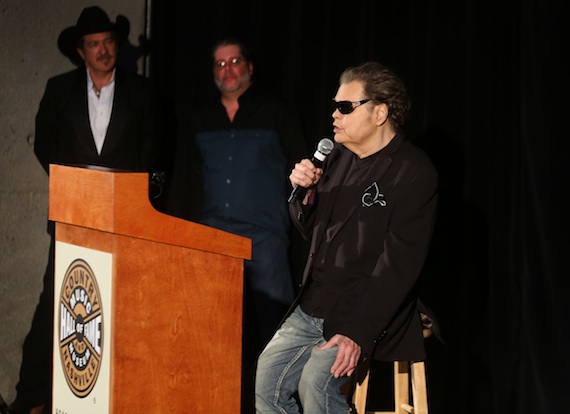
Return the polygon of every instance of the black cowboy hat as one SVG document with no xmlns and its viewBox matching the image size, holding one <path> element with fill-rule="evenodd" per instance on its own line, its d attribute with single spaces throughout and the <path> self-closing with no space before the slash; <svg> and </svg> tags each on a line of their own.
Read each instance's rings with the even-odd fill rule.
<svg viewBox="0 0 570 414">
<path fill-rule="evenodd" d="M 123 43 L 128 37 L 130 29 L 130 24 L 126 16 L 118 15 L 115 24 L 111 22 L 107 14 L 98 6 L 83 8 L 75 26 L 68 27 L 61 32 L 58 39 L 58 47 L 61 53 L 73 61 L 81 60 L 76 51 L 79 39 L 84 35 L 105 32 L 114 32 L 117 36 L 117 40 L 119 44 Z"/>
</svg>

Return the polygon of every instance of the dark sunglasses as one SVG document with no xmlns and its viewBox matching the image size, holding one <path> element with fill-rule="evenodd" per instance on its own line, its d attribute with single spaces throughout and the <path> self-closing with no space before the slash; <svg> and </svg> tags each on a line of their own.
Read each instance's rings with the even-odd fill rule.
<svg viewBox="0 0 570 414">
<path fill-rule="evenodd" d="M 357 107 L 366 103 L 370 101 L 370 99 L 366 99 L 362 100 L 353 102 L 349 101 L 332 101 L 333 111 L 334 113 L 334 110 L 338 109 L 341 114 L 349 114 L 353 112 Z"/>
</svg>

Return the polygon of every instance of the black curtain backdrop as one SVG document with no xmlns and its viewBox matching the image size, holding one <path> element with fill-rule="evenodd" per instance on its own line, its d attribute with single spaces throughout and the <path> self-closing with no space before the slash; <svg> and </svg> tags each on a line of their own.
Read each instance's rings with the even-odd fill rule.
<svg viewBox="0 0 570 414">
<path fill-rule="evenodd" d="M 335 94 L 341 70 L 368 60 L 376 60 L 394 69 L 407 83 L 413 104 L 407 136 L 427 151 L 440 173 L 440 204 L 434 243 L 425 268 L 423 297 L 439 318 L 446 345 L 428 339 L 428 380 L 431 413 L 570 413 L 569 364 L 565 354 L 570 346 L 568 291 L 568 187 L 566 160 L 570 155 L 568 120 L 569 23 L 564 1 L 456 1 L 403 0 L 303 1 L 220 0 L 208 2 L 172 1 L 153 2 L 150 73 L 164 99 L 164 112 L 173 116 L 164 132 L 165 141 L 187 136 L 186 121 L 195 106 L 214 92 L 210 62 L 212 42 L 230 34 L 248 40 L 256 57 L 256 81 L 269 91 L 295 104 L 301 115 L 310 150 L 324 136 L 331 136 L 330 101 Z"/>
</svg>

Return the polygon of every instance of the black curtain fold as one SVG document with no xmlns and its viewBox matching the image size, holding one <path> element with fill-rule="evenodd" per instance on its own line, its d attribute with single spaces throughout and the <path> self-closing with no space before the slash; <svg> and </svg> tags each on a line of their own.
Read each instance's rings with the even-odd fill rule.
<svg viewBox="0 0 570 414">
<path fill-rule="evenodd" d="M 256 79 L 265 89 L 295 104 L 302 118 L 309 149 L 323 136 L 331 136 L 330 101 L 336 91 L 341 70 L 367 60 L 376 60 L 394 69 L 408 85 L 413 107 L 407 128 L 409 137 L 428 152 L 440 174 L 440 203 L 434 240 L 424 271 L 423 296 L 440 320 L 446 345 L 428 340 L 428 378 L 431 413 L 534 413 L 565 412 L 570 402 L 566 379 L 569 366 L 564 353 L 570 347 L 568 293 L 568 186 L 567 160 L 570 155 L 568 127 L 568 18 L 563 2 L 530 0 L 476 1 L 365 0 L 340 3 L 331 0 L 278 2 L 226 0 L 197 3 L 176 0 L 152 3 L 151 74 L 166 102 L 171 102 L 172 124 L 165 133 L 183 140 L 187 134 L 185 122 L 195 105 L 214 94 L 209 54 L 214 41 L 229 34 L 249 41 L 256 58 Z"/>
</svg>

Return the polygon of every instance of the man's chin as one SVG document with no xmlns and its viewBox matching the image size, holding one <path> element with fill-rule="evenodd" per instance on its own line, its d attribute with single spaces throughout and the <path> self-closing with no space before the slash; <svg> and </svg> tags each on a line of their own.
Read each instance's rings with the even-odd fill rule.
<svg viewBox="0 0 570 414">
<path fill-rule="evenodd" d="M 228 93 L 234 93 L 239 91 L 243 88 L 242 87 L 241 85 L 235 85 L 231 84 L 233 85 L 223 85 L 220 90 L 223 92 Z"/>
</svg>

